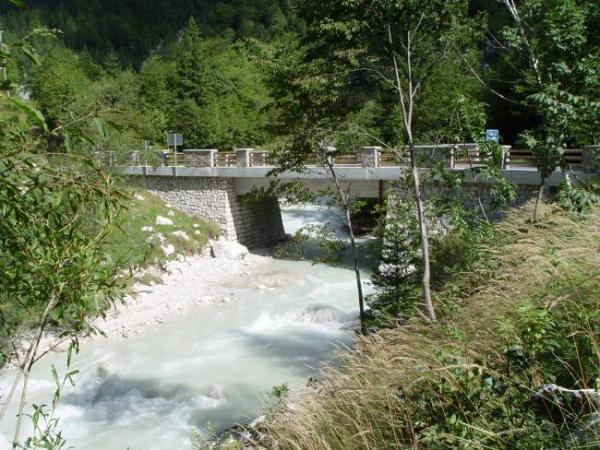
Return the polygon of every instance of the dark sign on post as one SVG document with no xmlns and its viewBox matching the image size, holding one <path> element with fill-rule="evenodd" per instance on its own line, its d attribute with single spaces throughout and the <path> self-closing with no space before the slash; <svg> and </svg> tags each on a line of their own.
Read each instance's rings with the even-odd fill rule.
<svg viewBox="0 0 600 450">
<path fill-rule="evenodd" d="M 183 145 L 183 135 L 178 133 L 173 133 L 175 134 L 168 134 L 167 137 L 167 143 L 169 147 L 175 147 Z"/>
<path fill-rule="evenodd" d="M 174 165 L 177 166 L 177 147 L 183 145 L 183 135 L 178 133 L 169 133 L 167 136 L 167 141 L 168 147 L 173 147 Z M 168 165 L 168 157 L 167 160 L 167 164 L 165 165 Z"/>
</svg>

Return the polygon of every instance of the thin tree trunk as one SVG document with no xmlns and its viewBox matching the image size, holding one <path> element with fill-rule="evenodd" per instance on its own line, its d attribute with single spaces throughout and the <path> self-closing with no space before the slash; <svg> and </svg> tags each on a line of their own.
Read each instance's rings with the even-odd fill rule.
<svg viewBox="0 0 600 450">
<path fill-rule="evenodd" d="M 423 275 L 422 279 L 423 293 L 423 304 L 427 317 L 431 321 L 436 321 L 436 316 L 431 297 L 430 278 L 429 246 L 427 228 L 424 215 L 424 208 L 421 193 L 419 176 L 415 154 L 414 143 L 412 131 L 412 123 L 414 107 L 414 98 L 416 91 L 413 86 L 412 75 L 412 60 L 411 34 L 407 32 L 407 41 L 405 48 L 407 61 L 408 81 L 407 89 L 405 93 L 400 76 L 400 71 L 394 48 L 394 44 L 391 27 L 392 26 L 388 25 L 388 39 L 390 46 L 390 53 L 393 65 L 396 82 L 396 87 L 399 99 L 399 103 L 402 109 L 404 122 L 409 144 L 411 171 L 414 189 L 414 195 L 419 223 L 419 230 L 421 241 L 421 250 L 423 262 Z"/>
<path fill-rule="evenodd" d="M 419 224 L 419 229 L 421 241 L 421 247 L 423 262 L 423 272 L 422 279 L 424 308 L 426 312 L 427 316 L 430 321 L 436 321 L 436 316 L 431 297 L 430 280 L 430 271 L 429 248 L 428 235 L 424 212 L 424 206 L 421 193 L 420 182 L 414 146 L 411 140 L 409 144 L 409 149 L 415 201 Z"/>
<path fill-rule="evenodd" d="M 475 191 L 478 202 L 479 207 L 485 221 L 485 222 L 489 224 L 490 222 L 481 198 L 481 193 L 480 189 L 479 184 L 475 182 L 474 187 L 475 185 Z M 469 161 L 469 167 L 472 175 L 473 171 L 473 166 L 470 154 L 468 148 L 466 147 L 466 143 L 463 143 L 465 150 L 466 148 L 468 163 Z"/>
<path fill-rule="evenodd" d="M 0 413 L 0 421 L 4 418 L 17 387 L 22 377 L 24 377 L 23 388 L 19 405 L 19 413 L 17 417 L 17 423 L 15 433 L 14 442 L 18 442 L 22 419 L 23 412 L 26 400 L 26 396 L 28 377 L 32 367 L 36 360 L 36 356 L 40 341 L 50 313 L 57 303 L 57 296 L 53 293 L 41 317 L 37 328 L 26 356 L 21 365 L 9 392 L 9 393 L 3 400 L 5 402 Z"/>
<path fill-rule="evenodd" d="M 17 446 L 19 442 L 23 415 L 26 402 L 28 384 L 30 372 L 30 368 L 24 372 L 23 379 L 23 384 L 17 417 L 17 422 L 15 427 L 15 431 L 13 439 L 13 446 Z"/>
<path fill-rule="evenodd" d="M 539 223 L 542 219 L 541 208 L 542 201 L 544 193 L 544 188 L 545 182 L 543 179 L 542 181 L 539 188 L 534 209 L 534 221 Z"/>
<path fill-rule="evenodd" d="M 331 174 L 343 207 L 349 232 L 353 256 L 353 262 L 357 288 L 360 316 L 361 334 L 366 335 L 367 333 L 365 319 L 364 299 L 363 295 L 361 277 L 359 266 L 359 254 L 355 239 L 347 194 L 343 190 L 338 180 L 332 161 L 326 156 L 326 164 Z"/>
<path fill-rule="evenodd" d="M 362 288 L 361 276 L 359 266 L 359 255 L 355 240 L 350 212 L 348 207 L 345 207 L 346 218 L 349 229 L 350 238 L 353 255 L 354 269 L 357 287 L 358 297 L 359 301 L 359 305 L 361 329 L 361 334 L 366 335 L 367 333 L 365 321 L 364 299 L 363 295 Z"/>
</svg>

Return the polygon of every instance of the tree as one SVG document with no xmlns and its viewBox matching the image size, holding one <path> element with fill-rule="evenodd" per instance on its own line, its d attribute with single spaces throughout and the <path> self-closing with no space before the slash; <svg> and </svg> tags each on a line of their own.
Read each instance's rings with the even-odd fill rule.
<svg viewBox="0 0 600 450">
<path fill-rule="evenodd" d="M 368 75 L 394 93 L 402 121 L 404 143 L 408 148 L 413 186 L 415 207 L 418 219 L 423 263 L 422 283 L 423 289 L 423 307 L 428 318 L 433 321 L 436 317 L 431 297 L 430 280 L 429 243 L 415 146 L 416 140 L 414 126 L 421 94 L 432 81 L 432 74 L 444 65 L 456 49 L 466 45 L 472 35 L 468 13 L 468 2 L 462 0 L 421 2 L 413 0 L 405 0 L 396 2 L 353 0 L 345 2 L 319 2 L 315 0 L 306 0 L 300 4 L 300 16 L 306 19 L 309 29 L 309 37 L 317 42 L 309 49 L 315 60 L 327 61 L 331 65 L 329 73 L 335 72 L 337 65 L 346 65 L 344 84 L 345 89 L 351 88 L 353 82 L 360 81 L 353 74 Z"/>
<path fill-rule="evenodd" d="M 350 239 L 353 262 L 353 268 L 355 275 L 357 290 L 360 320 L 361 331 L 363 335 L 367 334 L 364 300 L 359 262 L 359 255 L 358 248 L 356 243 L 353 223 L 351 215 L 351 204 L 349 196 L 350 185 L 345 191 L 335 169 L 334 162 L 335 148 L 319 145 L 316 152 L 321 164 L 327 171 L 333 181 L 336 193 L 339 203 L 343 209 Z"/>
<path fill-rule="evenodd" d="M 534 221 L 541 221 L 541 204 L 546 179 L 559 167 L 563 170 L 567 184 L 570 188 L 569 168 L 564 156 L 565 149 L 570 145 L 580 143 L 588 144 L 598 139 L 597 123 L 600 119 L 600 51 L 595 34 L 594 18 L 598 19 L 598 11 L 593 2 L 581 2 L 552 0 L 548 1 L 528 0 L 518 3 L 513 0 L 502 0 L 512 19 L 512 26 L 504 29 L 504 37 L 514 58 L 523 61 L 518 89 L 527 93 L 526 102 L 535 111 L 539 125 L 523 135 L 525 142 L 535 155 L 541 180 L 534 212 Z"/>
<path fill-rule="evenodd" d="M 357 290 L 357 294 L 362 334 L 366 333 L 366 319 L 361 277 L 359 266 L 359 252 L 354 233 L 354 228 L 351 214 L 353 207 L 349 194 L 349 189 L 338 176 L 333 159 L 348 150 L 353 151 L 364 136 L 354 132 L 353 124 L 370 122 L 371 115 L 368 106 L 361 110 L 361 102 L 355 102 L 353 107 L 347 107 L 352 100 L 347 96 L 336 96 L 339 89 L 338 81 L 323 74 L 322 61 L 313 61 L 305 58 L 305 50 L 294 36 L 289 36 L 270 45 L 258 45 L 254 50 L 262 62 L 268 84 L 275 99 L 270 110 L 274 117 L 271 130 L 279 140 L 275 152 L 278 168 L 273 172 L 278 173 L 288 170 L 298 172 L 304 171 L 308 162 L 317 164 L 328 176 L 333 187 L 333 196 L 343 212 L 349 233 Z"/>
<path fill-rule="evenodd" d="M 106 242 L 115 218 L 121 211 L 125 197 L 90 159 L 65 153 L 66 136 L 82 136 L 77 132 L 70 134 L 70 123 L 50 128 L 42 113 L 27 101 L 5 96 L 0 99 L 1 122 L 0 134 L 0 283 L 3 288 L 0 294 L 1 339 L 6 339 L 18 366 L 18 372 L 8 392 L 2 397 L 3 403 L 0 409 L 0 421 L 5 417 L 12 398 L 22 382 L 13 447 L 21 446 L 21 429 L 26 401 L 29 375 L 34 365 L 45 354 L 40 347 L 41 336 L 51 324 L 60 326 L 64 330 L 61 339 L 76 343 L 79 333 L 93 333 L 96 329 L 87 321 L 91 298 L 111 304 L 121 298 L 124 280 L 119 262 L 112 259 L 106 250 Z M 13 340 L 15 332 L 23 321 L 24 316 L 31 322 L 33 333 L 26 349 L 21 353 L 19 347 Z M 35 442 L 46 448 L 55 448 L 49 443 L 62 441 L 60 436 L 50 437 L 52 430 L 35 427 L 43 435 Z M 63 143 L 62 154 L 48 154 L 50 141 Z M 73 373 L 68 370 L 64 380 L 70 379 Z M 51 420 L 47 427 L 54 427 L 57 420 Z M 39 407 L 33 416 L 45 413 Z M 94 117 L 88 114 L 82 120 Z M 2 345 L 0 354 L 7 349 Z M 12 58 L 10 51 L 4 54 Z"/>
</svg>

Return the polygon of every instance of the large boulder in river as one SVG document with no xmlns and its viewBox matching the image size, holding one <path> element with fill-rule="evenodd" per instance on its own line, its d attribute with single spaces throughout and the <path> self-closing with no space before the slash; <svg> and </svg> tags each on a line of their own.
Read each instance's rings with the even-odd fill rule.
<svg viewBox="0 0 600 450">
<path fill-rule="evenodd" d="M 334 322 L 345 322 L 351 320 L 348 314 L 337 308 L 323 304 L 313 304 L 305 307 L 299 315 L 296 320 L 300 322 L 318 324 L 322 324 Z"/>
<path fill-rule="evenodd" d="M 210 241 L 211 252 L 212 256 L 216 258 L 235 259 L 244 259 L 249 253 L 248 249 L 244 246 L 236 242 L 221 240 L 216 241 Z"/>
</svg>

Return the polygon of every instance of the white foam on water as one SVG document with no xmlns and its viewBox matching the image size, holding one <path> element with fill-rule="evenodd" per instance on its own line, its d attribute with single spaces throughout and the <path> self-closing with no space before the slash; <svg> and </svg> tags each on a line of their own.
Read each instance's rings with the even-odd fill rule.
<svg viewBox="0 0 600 450">
<path fill-rule="evenodd" d="M 285 383 L 292 388 L 303 386 L 319 365 L 333 360 L 335 347 L 351 344 L 354 335 L 344 325 L 357 317 L 354 275 L 350 270 L 302 262 L 273 260 L 254 273 L 225 282 L 221 288 L 207 293 L 189 291 L 195 298 L 203 295 L 226 296 L 232 300 L 226 303 L 203 304 L 171 322 L 157 325 L 127 339 L 99 339 L 81 344 L 81 353 L 75 357 L 73 368 L 80 370 L 75 387 L 66 387 L 57 412 L 61 429 L 69 447 L 88 450 L 163 450 L 191 448 L 190 438 L 195 428 L 205 431 L 209 422 L 216 431 L 240 422 L 249 422 L 262 413 L 265 400 L 273 386 Z M 64 372 L 65 354 L 50 353 L 35 366 L 30 381 L 29 403 L 50 403 L 54 387 L 50 367 L 55 364 L 59 374 Z M 8 450 L 14 419 L 8 418 L 0 424 L 0 450 Z M 14 375 L 11 370 L 0 372 L 0 395 L 6 392 Z M 313 207 L 316 222 L 336 215 L 320 207 Z M 251 283 L 258 279 L 269 288 L 261 289 Z M 303 214 L 310 218 L 310 208 L 295 216 L 296 221 Z M 24 434 L 30 433 L 31 427 L 25 423 Z M 289 225 L 288 214 L 284 211 L 285 224 Z"/>
</svg>

